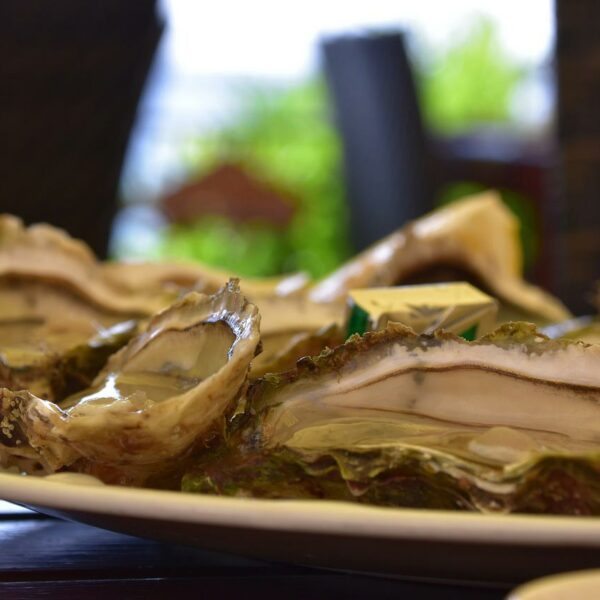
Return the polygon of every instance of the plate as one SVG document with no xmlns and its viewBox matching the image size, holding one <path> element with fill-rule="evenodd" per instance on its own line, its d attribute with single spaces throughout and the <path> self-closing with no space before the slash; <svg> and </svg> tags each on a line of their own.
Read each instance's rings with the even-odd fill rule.
<svg viewBox="0 0 600 600">
<path fill-rule="evenodd" d="M 551 576 L 536 580 L 514 590 L 506 600 L 562 600 L 573 598 L 580 600 L 597 600 L 600 596 L 600 570 L 590 570 Z"/>
<path fill-rule="evenodd" d="M 513 584 L 552 573 L 600 566 L 600 519 L 589 517 L 570 517 L 499 515 L 372 507 L 332 501 L 299 501 L 232 498 L 108 486 L 90 477 L 71 474 L 55 475 L 45 478 L 0 474 L 0 498 L 52 515 L 124 533 L 257 558 L 314 566 L 399 576 L 443 580 Z"/>
</svg>

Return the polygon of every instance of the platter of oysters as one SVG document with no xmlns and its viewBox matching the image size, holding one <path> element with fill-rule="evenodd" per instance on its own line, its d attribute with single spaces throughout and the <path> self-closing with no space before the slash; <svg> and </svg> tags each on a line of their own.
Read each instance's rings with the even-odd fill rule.
<svg viewBox="0 0 600 600">
<path fill-rule="evenodd" d="M 574 318 L 558 299 L 523 280 L 517 221 L 492 192 L 458 201 L 404 226 L 316 283 L 300 273 L 273 279 L 246 279 L 193 264 L 100 262 L 83 243 L 48 225 L 26 226 L 13 215 L 0 218 L 0 497 L 44 512 L 120 531 L 253 556 L 321 566 L 410 576 L 515 582 L 552 572 L 597 566 L 600 539 L 600 347 L 558 326 Z"/>
</svg>

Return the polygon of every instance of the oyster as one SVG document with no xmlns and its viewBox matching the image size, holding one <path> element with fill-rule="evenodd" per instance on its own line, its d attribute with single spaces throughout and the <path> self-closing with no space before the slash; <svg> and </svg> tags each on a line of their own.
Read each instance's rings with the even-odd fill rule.
<svg viewBox="0 0 600 600">
<path fill-rule="evenodd" d="M 170 290 L 132 288 L 103 275 L 103 267 L 84 243 L 70 237 L 61 230 L 45 224 L 38 224 L 25 228 L 19 218 L 3 214 L 0 218 L 0 315 L 20 316 L 34 305 L 38 314 L 57 314 L 89 321 L 94 319 L 104 324 L 124 320 L 124 316 L 129 317 L 150 315 L 170 304 L 175 298 Z"/>
<path fill-rule="evenodd" d="M 338 302 L 326 303 L 314 303 L 302 293 L 288 296 L 276 296 L 264 297 L 257 300 L 261 316 L 261 332 L 262 352 L 253 363 L 251 376 L 255 377 L 270 371 L 279 371 L 282 367 L 291 368 L 299 358 L 306 355 L 307 349 L 317 354 L 327 345 L 337 345 L 343 342 L 341 327 L 345 314 L 344 304 Z"/>
<path fill-rule="evenodd" d="M 106 280 L 116 287 L 134 295 L 142 294 L 151 290 L 197 291 L 205 293 L 213 293 L 222 287 L 224 283 L 235 275 L 198 264 L 182 262 L 162 262 L 125 261 L 121 262 L 108 262 L 101 265 L 102 273 Z M 246 296 L 255 300 L 272 297 L 285 297 L 298 294 L 308 288 L 309 277 L 303 273 L 293 273 L 279 277 L 255 278 L 244 278 L 241 282 L 242 290 Z"/>
<path fill-rule="evenodd" d="M 26 389 L 35 395 L 54 401 L 59 401 L 69 395 L 89 386 L 106 362 L 109 356 L 123 346 L 137 332 L 138 324 L 132 320 L 101 328 L 92 333 L 85 324 L 63 320 L 22 319 L 0 321 L 0 387 L 15 390 Z"/>
<path fill-rule="evenodd" d="M 350 289 L 438 281 L 469 280 L 501 301 L 501 321 L 524 319 L 542 324 L 566 320 L 571 315 L 560 301 L 538 288 L 522 280 L 522 256 L 518 233 L 518 222 L 502 203 L 496 193 L 488 192 L 459 201 L 431 213 L 411 223 L 375 244 L 313 287 L 309 296 L 315 302 L 330 302 L 342 299 Z"/>
<path fill-rule="evenodd" d="M 240 283 L 243 293 L 260 307 L 262 352 L 253 363 L 252 376 L 255 377 L 271 370 L 278 370 L 283 364 L 287 368 L 293 366 L 309 347 L 318 353 L 324 346 L 316 346 L 321 340 L 325 343 L 334 339 L 329 335 L 325 337 L 318 330 L 326 329 L 334 323 L 341 323 L 344 316 L 344 305 L 339 303 L 314 303 L 305 296 L 310 281 L 303 272 L 279 277 L 242 279 Z M 112 281 L 134 293 L 139 290 L 162 288 L 177 290 L 192 289 L 206 293 L 213 293 L 230 277 L 227 273 L 188 263 L 121 263 L 106 263 L 103 267 L 104 274 Z"/>
<path fill-rule="evenodd" d="M 24 389 L 53 401 L 89 385 L 110 354 L 126 343 L 137 330 L 136 320 L 146 317 L 171 303 L 176 296 L 172 292 L 152 290 L 133 294 L 105 279 L 100 265 L 86 245 L 47 225 L 34 225 L 26 229 L 18 218 L 5 215 L 0 217 L 0 385 L 14 390 Z"/>
<path fill-rule="evenodd" d="M 309 349 L 318 354 L 327 344 L 336 345 L 343 342 L 340 330 L 334 324 L 340 325 L 344 317 L 344 304 L 339 302 L 327 303 L 314 303 L 306 296 L 309 280 L 305 274 L 297 273 L 281 277 L 244 279 L 240 283 L 243 293 L 260 308 L 262 353 L 252 362 L 252 376 L 256 377 L 268 371 L 274 371 L 292 367 Z M 191 264 L 181 263 L 108 263 L 102 267 L 108 278 L 134 293 L 138 290 L 151 289 L 161 286 L 178 290 L 187 289 L 211 293 L 218 289 L 228 277 L 226 273 Z"/>
<path fill-rule="evenodd" d="M 509 324 L 476 342 L 468 342 L 449 333 L 419 336 L 399 325 L 389 325 L 387 330 L 352 338 L 345 344 L 316 358 L 300 360 L 295 370 L 265 378 L 250 388 L 244 411 L 230 437 L 229 446 L 201 458 L 197 466 L 183 480 L 183 490 L 275 497 L 326 497 L 387 505 L 498 511 L 560 512 L 575 514 L 600 514 L 600 347 L 574 342 L 548 340 L 530 324 Z"/>
<path fill-rule="evenodd" d="M 286 371 L 293 368 L 298 360 L 306 356 L 317 355 L 327 348 L 333 348 L 343 343 L 345 339 L 345 332 L 337 324 L 333 323 L 314 332 L 299 332 L 286 339 L 286 334 L 276 335 L 266 338 L 267 342 L 263 341 L 263 350 L 252 363 L 251 377 L 255 378 L 263 376 L 267 373 L 274 373 Z"/>
<path fill-rule="evenodd" d="M 238 395 L 246 383 L 250 362 L 256 353 L 259 342 L 259 317 L 256 307 L 245 300 L 235 280 L 211 297 L 193 292 L 151 319 L 146 329 L 112 357 L 89 389 L 66 399 L 60 406 L 25 391 L 0 390 L 0 456 L 6 464 L 18 464 L 19 460 L 38 461 L 47 473 L 64 467 L 96 474 L 107 480 L 139 483 L 185 453 L 194 445 L 203 443 L 218 431 L 224 414 L 234 406 Z"/>
<path fill-rule="evenodd" d="M 41 224 L 25 228 L 18 218 L 4 214 L 0 219 L 0 333 L 2 341 L 0 348 L 0 386 L 16 390 L 25 389 L 48 400 L 59 401 L 69 394 L 88 386 L 109 355 L 125 343 L 136 332 L 135 323 L 145 319 L 168 306 L 183 294 L 192 290 L 211 294 L 222 287 L 230 276 L 225 272 L 190 263 L 99 262 L 84 243 L 49 225 Z M 303 293 L 309 283 L 307 275 L 297 273 L 281 277 L 243 280 L 242 287 L 246 295 L 263 306 L 263 342 L 267 351 L 261 358 L 263 367 L 285 354 L 293 359 L 301 356 L 290 354 L 290 343 L 340 318 L 343 312 L 332 309 L 330 305 L 316 305 L 313 311 Z M 305 346 L 304 342 L 298 346 L 298 352 Z M 79 367 L 76 374 L 71 366 Z"/>
<path fill-rule="evenodd" d="M 496 193 L 488 192 L 455 203 L 416 220 L 377 243 L 311 287 L 296 289 L 292 295 L 282 294 L 255 298 L 263 316 L 263 335 L 264 353 L 257 362 L 253 374 L 259 374 L 278 369 L 277 356 L 283 355 L 301 357 L 302 343 L 293 351 L 294 340 L 311 338 L 316 343 L 320 338 L 316 331 L 335 325 L 341 326 L 345 318 L 346 296 L 351 289 L 433 281 L 470 281 L 500 301 L 498 321 L 527 320 L 542 325 L 567 320 L 571 315 L 560 301 L 537 287 L 526 283 L 522 277 L 522 257 L 517 220 L 503 204 Z"/>
</svg>

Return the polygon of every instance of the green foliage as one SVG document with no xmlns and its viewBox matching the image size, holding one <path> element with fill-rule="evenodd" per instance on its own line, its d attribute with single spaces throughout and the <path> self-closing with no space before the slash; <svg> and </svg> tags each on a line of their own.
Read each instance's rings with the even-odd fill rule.
<svg viewBox="0 0 600 600">
<path fill-rule="evenodd" d="M 417 65 L 417 76 L 425 120 L 432 129 L 442 133 L 456 133 L 484 123 L 505 122 L 509 120 L 509 106 L 510 98 L 516 84 L 523 75 L 522 69 L 511 62 L 501 50 L 493 22 L 481 18 L 472 22 L 465 36 L 461 37 L 448 48 L 435 50 L 429 49 L 421 53 L 422 60 Z"/>
<path fill-rule="evenodd" d="M 269 275 L 302 269 L 315 277 L 323 276 L 339 265 L 349 254 L 347 215 L 341 171 L 341 145 L 328 116 L 328 100 L 324 82 L 316 79 L 286 90 L 264 85 L 240 90 L 242 105 L 239 115 L 231 124 L 192 140 L 184 153 L 191 173 L 200 174 L 224 161 L 239 163 L 297 200 L 296 213 L 288 229 L 282 231 L 267 223 L 234 224 L 223 218 L 207 217 L 192 226 L 172 226 L 166 232 L 159 252 L 163 257 L 193 259 L 246 275 Z M 467 34 L 442 51 L 425 48 L 415 66 L 425 121 L 435 132 L 456 133 L 478 124 L 509 120 L 509 97 L 522 74 L 500 51 L 493 23 L 481 19 L 474 22 Z M 525 200 L 507 192 L 502 196 L 521 220 L 526 260 L 530 265 L 538 245 L 534 217 Z"/>
<path fill-rule="evenodd" d="M 237 162 L 291 195 L 297 202 L 295 215 L 287 231 L 281 232 L 264 224 L 237 225 L 212 218 L 204 219 L 193 227 L 173 227 L 168 233 L 161 253 L 165 256 L 197 259 L 248 275 L 265 275 L 288 271 L 304 270 L 316 277 L 326 274 L 341 263 L 349 254 L 347 235 L 347 215 L 340 167 L 341 159 L 340 142 L 328 119 L 326 90 L 321 80 L 311 82 L 285 91 L 261 88 L 246 91 L 244 105 L 238 119 L 231 125 L 193 141 L 185 152 L 190 169 L 200 173 L 223 161 Z"/>
<path fill-rule="evenodd" d="M 229 270 L 237 274 L 248 276 L 267 276 L 281 273 L 286 269 L 285 260 L 289 252 L 288 236 L 270 225 L 258 222 L 241 224 L 236 224 L 222 216 L 206 216 L 192 225 L 172 225 L 164 236 L 160 250 L 160 256 L 178 259 L 195 259 L 218 268 Z"/>
</svg>

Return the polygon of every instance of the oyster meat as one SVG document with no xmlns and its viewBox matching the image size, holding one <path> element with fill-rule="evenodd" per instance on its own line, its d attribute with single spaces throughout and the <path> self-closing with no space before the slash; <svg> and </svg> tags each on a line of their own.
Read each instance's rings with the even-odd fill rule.
<svg viewBox="0 0 600 600">
<path fill-rule="evenodd" d="M 346 344 L 315 358 L 301 360 L 294 371 L 267 377 L 250 387 L 243 414 L 239 416 L 227 446 L 199 458 L 197 466 L 184 477 L 183 490 L 213 493 L 275 497 L 326 497 L 387 505 L 491 511 L 552 512 L 582 514 L 600 514 L 600 347 L 574 342 L 549 340 L 528 323 L 509 324 L 476 342 L 469 342 L 445 332 L 420 336 L 394 323 L 385 330 L 351 338 Z"/>
<path fill-rule="evenodd" d="M 257 300 L 261 316 L 261 332 L 262 352 L 253 362 L 251 375 L 257 377 L 267 372 L 274 372 L 293 367 L 298 359 L 306 355 L 317 354 L 326 346 L 335 346 L 343 342 L 342 324 L 345 317 L 345 305 L 337 302 L 329 303 L 314 303 L 303 294 L 298 295 L 265 297 Z"/>
<path fill-rule="evenodd" d="M 146 328 L 111 358 L 90 388 L 64 400 L 60 406 L 26 391 L 0 390 L 0 460 L 5 466 L 26 461 L 39 463 L 45 472 L 52 472 L 65 467 L 97 475 L 105 480 L 126 483 L 140 483 L 219 431 L 224 414 L 235 406 L 238 395 L 245 386 L 250 363 L 259 345 L 259 318 L 257 308 L 245 300 L 235 280 L 212 296 L 192 292 L 150 320 Z"/>
</svg>

